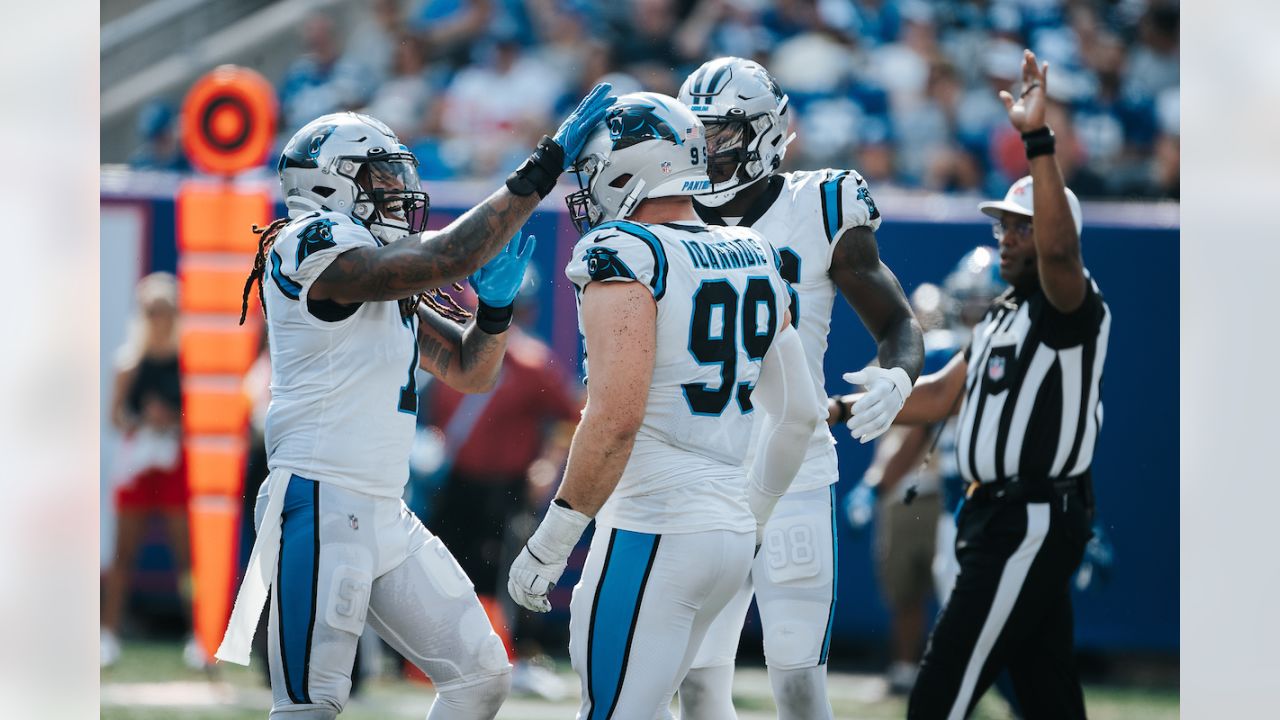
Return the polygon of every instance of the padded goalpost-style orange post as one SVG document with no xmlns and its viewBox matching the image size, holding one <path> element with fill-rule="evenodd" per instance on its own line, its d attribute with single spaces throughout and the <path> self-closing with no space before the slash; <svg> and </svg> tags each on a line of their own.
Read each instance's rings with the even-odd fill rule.
<svg viewBox="0 0 1280 720">
<path fill-rule="evenodd" d="M 262 319 L 256 296 L 251 299 L 245 325 L 238 325 L 243 287 L 258 243 L 250 227 L 270 222 L 272 198 L 266 187 L 239 186 L 232 181 L 236 174 L 262 165 L 274 141 L 277 110 L 274 90 L 260 74 L 244 68 L 223 65 L 199 79 L 188 93 L 182 109 L 183 147 L 195 167 L 218 178 L 185 181 L 177 190 L 176 212 L 181 315 L 180 364 L 183 382 L 183 429 L 191 499 L 189 509 L 194 634 L 210 659 L 217 649 L 231 611 L 239 554 L 239 530 L 248 442 L 247 433 L 250 403 L 242 387 L 245 374 L 257 357 Z"/>
</svg>

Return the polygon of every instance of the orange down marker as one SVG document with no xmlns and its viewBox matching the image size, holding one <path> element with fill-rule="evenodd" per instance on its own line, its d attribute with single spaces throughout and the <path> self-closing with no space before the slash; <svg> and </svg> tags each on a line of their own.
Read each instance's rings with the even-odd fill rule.
<svg viewBox="0 0 1280 720">
<path fill-rule="evenodd" d="M 246 325 L 238 325 L 243 285 L 252 265 L 257 240 L 250 227 L 270 222 L 272 197 L 267 188 L 233 184 L 234 175 L 263 165 L 274 141 L 277 108 L 274 90 L 260 74 L 246 68 L 222 66 L 195 81 L 182 106 L 183 147 L 196 168 L 219 178 L 184 182 L 177 191 L 176 211 L 182 327 L 180 362 L 183 380 L 184 445 L 188 458 L 194 635 L 211 659 L 223 636 L 231 609 L 237 576 L 250 403 L 242 388 L 244 376 L 257 355 L 262 318 L 256 297 L 251 299 Z"/>
</svg>

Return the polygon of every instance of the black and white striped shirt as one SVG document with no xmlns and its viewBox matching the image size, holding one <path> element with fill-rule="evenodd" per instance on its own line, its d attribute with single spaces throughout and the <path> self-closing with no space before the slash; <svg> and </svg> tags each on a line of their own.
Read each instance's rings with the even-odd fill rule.
<svg viewBox="0 0 1280 720">
<path fill-rule="evenodd" d="M 965 356 L 968 366 L 964 400 L 959 417 L 957 445 L 958 463 L 963 476 L 967 481 L 996 482 L 1016 478 L 1030 482 L 1082 475 L 1089 470 L 1104 414 L 1100 394 L 1112 316 L 1095 282 L 1090 277 L 1083 305 L 1068 315 L 1056 310 L 1038 286 L 1022 291 L 1010 290 L 998 297 L 976 328 Z"/>
</svg>

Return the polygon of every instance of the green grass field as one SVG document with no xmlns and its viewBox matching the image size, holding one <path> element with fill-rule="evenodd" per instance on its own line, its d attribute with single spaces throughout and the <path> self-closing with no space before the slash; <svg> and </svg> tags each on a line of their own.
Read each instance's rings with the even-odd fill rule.
<svg viewBox="0 0 1280 720">
<path fill-rule="evenodd" d="M 127 644 L 121 662 L 101 673 L 102 720 L 157 720 L 175 718 L 198 720 L 262 720 L 271 702 L 270 690 L 263 683 L 261 669 L 222 664 L 208 672 L 190 670 L 183 665 L 179 643 L 136 642 Z M 1158 720 L 1179 718 L 1177 690 L 1086 686 L 1088 713 L 1093 720 Z M 404 680 L 382 679 L 367 682 L 360 696 L 352 700 L 341 717 L 347 720 L 416 719 L 424 717 L 433 695 L 429 686 Z M 884 685 L 879 676 L 848 673 L 831 673 L 829 693 L 836 718 L 860 719 L 901 718 L 905 716 L 905 701 L 885 696 Z M 743 667 L 736 674 L 734 694 L 740 720 L 770 720 L 776 717 L 764 668 Z M 560 668 L 563 679 L 575 692 L 569 700 L 554 703 L 534 698 L 512 696 L 497 717 L 512 720 L 572 719 L 577 708 L 576 679 L 565 664 Z M 1001 702 L 989 694 L 972 717 L 984 720 L 996 720 L 1007 717 Z"/>
</svg>

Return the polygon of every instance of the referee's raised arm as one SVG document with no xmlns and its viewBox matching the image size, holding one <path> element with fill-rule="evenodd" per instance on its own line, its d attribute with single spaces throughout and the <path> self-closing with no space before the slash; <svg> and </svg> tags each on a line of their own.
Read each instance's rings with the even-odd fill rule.
<svg viewBox="0 0 1280 720">
<path fill-rule="evenodd" d="M 999 244 L 1000 276 L 1011 286 L 995 300 L 974 328 L 967 351 L 941 372 L 921 379 L 911 397 L 920 405 L 904 407 L 898 418 L 906 421 L 938 414 L 946 396 L 960 396 L 956 436 L 956 465 L 968 485 L 957 518 L 955 555 L 960 572 L 931 635 L 909 703 L 908 720 L 948 720 L 967 717 L 997 674 L 1007 669 L 1025 716 L 1084 720 L 1086 713 L 1074 659 L 1071 582 L 1089 538 L 1094 506 L 1091 464 L 1102 422 L 1101 383 L 1111 325 L 1110 312 L 1098 287 L 1083 268 L 1079 238 L 1084 223 L 1078 200 L 1065 185 L 1055 159 L 1053 134 L 1044 123 L 1045 72 L 1030 51 L 1024 53 L 1022 88 L 1018 98 L 1001 92 L 1012 125 L 1022 133 L 1032 174 L 1015 181 L 1002 200 L 981 202 L 977 209 L 995 220 L 991 231 Z"/>
<path fill-rule="evenodd" d="M 1065 184 L 1054 153 L 1054 135 L 1045 122 L 1048 63 L 1039 66 L 1033 51 L 1024 50 L 1021 95 L 1015 100 L 1008 91 L 1000 91 L 999 96 L 1008 111 L 1011 123 L 1022 133 L 1029 161 L 1036 221 L 1033 226 L 1039 278 L 1046 298 L 1061 313 L 1068 314 L 1077 309 L 1084 300 L 1088 281 L 1085 277 L 1079 238 L 1065 191 Z"/>
</svg>

